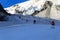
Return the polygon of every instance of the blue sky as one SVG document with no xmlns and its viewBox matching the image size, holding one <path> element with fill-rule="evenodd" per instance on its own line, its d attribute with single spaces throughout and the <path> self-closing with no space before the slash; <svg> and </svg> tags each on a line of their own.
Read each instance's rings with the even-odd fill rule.
<svg viewBox="0 0 60 40">
<path fill-rule="evenodd" d="M 28 0 L 0 0 L 0 2 L 4 8 L 8 7 L 14 4 L 24 2 Z"/>
</svg>

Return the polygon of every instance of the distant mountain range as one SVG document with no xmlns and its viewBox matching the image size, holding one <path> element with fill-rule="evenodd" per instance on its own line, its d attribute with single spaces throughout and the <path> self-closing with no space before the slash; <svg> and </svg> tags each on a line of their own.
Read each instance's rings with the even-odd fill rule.
<svg viewBox="0 0 60 40">
<path fill-rule="evenodd" d="M 39 1 L 39 2 L 34 3 L 32 1 L 26 1 L 27 2 L 19 3 L 12 6 L 11 7 L 5 8 L 6 11 L 12 14 L 15 14 L 17 9 L 18 11 L 24 11 L 25 12 L 27 11 L 28 13 L 25 13 L 29 15 L 28 13 L 30 13 L 31 14 L 31 11 L 33 13 L 34 10 L 40 10 L 42 7 L 43 6 L 44 2 Z M 30 11 L 30 12 L 29 12 Z"/>
<path fill-rule="evenodd" d="M 10 7 L 4 9 L 9 13 L 13 14 L 17 14 L 28 15 L 31 15 L 39 17 L 49 18 L 54 19 L 60 20 L 60 15 L 59 17 L 60 13 L 56 8 L 57 5 L 54 5 L 53 1 L 48 1 L 44 0 L 46 1 L 39 1 L 35 2 L 31 1 L 28 1 L 21 3 L 16 4 Z M 52 6 L 49 4 L 52 3 Z M 42 10 L 42 11 L 41 12 L 41 10 Z"/>
</svg>

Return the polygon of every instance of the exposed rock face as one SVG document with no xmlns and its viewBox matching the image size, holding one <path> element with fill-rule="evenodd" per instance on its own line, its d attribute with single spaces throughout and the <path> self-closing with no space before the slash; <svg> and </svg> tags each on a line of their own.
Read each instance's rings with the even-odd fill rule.
<svg viewBox="0 0 60 40">
<path fill-rule="evenodd" d="M 0 21 L 4 21 L 6 16 L 9 15 L 3 8 L 1 4 L 0 5 Z"/>
<path fill-rule="evenodd" d="M 53 4 L 51 1 L 46 1 L 44 5 L 43 4 L 43 8 L 39 11 L 37 9 L 32 15 L 32 16 L 36 15 L 37 16 L 43 17 L 43 16 L 47 18 L 50 18 L 50 11 Z M 46 10 L 48 11 L 45 11 Z M 44 11 L 46 12 L 43 12 Z M 41 12 L 42 12 L 42 13 L 41 14 Z"/>
<path fill-rule="evenodd" d="M 28 15 L 40 17 L 49 18 L 53 19 L 60 20 L 60 1 L 58 0 L 58 3 L 57 0 L 31 0 L 26 2 L 25 2 L 14 5 L 10 7 L 4 9 L 9 13 L 13 14 L 17 14 L 15 13 L 19 14 L 18 13 L 24 15 Z"/>
</svg>

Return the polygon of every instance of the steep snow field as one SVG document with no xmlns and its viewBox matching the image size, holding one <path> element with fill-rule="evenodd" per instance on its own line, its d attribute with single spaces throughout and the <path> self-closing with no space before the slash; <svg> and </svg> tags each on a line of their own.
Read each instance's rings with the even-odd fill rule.
<svg viewBox="0 0 60 40">
<path fill-rule="evenodd" d="M 53 26 L 49 25 L 39 24 L 18 24 L 16 25 L 3 27 L 0 27 L 0 40 L 60 40 L 60 27 L 59 26 L 55 26 L 55 28 L 50 28 Z"/>
</svg>

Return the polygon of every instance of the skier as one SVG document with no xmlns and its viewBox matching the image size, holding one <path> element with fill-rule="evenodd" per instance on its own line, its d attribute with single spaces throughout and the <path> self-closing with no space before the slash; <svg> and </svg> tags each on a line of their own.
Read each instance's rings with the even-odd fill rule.
<svg viewBox="0 0 60 40">
<path fill-rule="evenodd" d="M 28 19 L 26 19 L 26 22 L 28 22 Z"/>
<path fill-rule="evenodd" d="M 36 24 L 36 20 L 34 20 L 34 24 Z"/>
<path fill-rule="evenodd" d="M 56 28 L 53 26 L 55 26 L 55 22 L 53 21 L 51 22 L 52 28 Z"/>
</svg>

